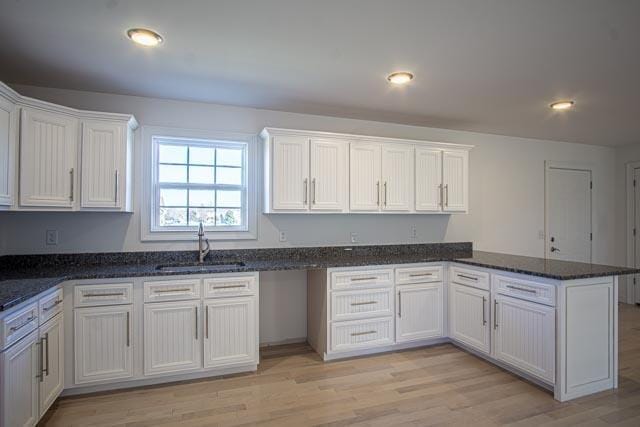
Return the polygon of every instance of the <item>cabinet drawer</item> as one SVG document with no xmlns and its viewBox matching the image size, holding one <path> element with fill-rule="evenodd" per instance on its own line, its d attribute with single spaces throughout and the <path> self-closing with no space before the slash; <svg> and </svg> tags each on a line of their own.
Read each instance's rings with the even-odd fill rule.
<svg viewBox="0 0 640 427">
<path fill-rule="evenodd" d="M 132 293 L 133 283 L 118 283 L 116 284 L 104 284 L 78 285 L 74 287 L 74 307 L 99 306 L 109 305 L 128 304 L 132 304 Z"/>
<path fill-rule="evenodd" d="M 555 306 L 556 302 L 556 287 L 553 285 L 540 283 L 493 274 L 492 279 L 493 287 L 494 291 L 500 294 L 551 306 Z"/>
<path fill-rule="evenodd" d="M 450 266 L 450 276 L 449 280 L 452 282 L 469 286 L 485 290 L 490 290 L 490 275 L 486 272 L 473 269 L 454 266 Z"/>
<path fill-rule="evenodd" d="M 332 322 L 331 327 L 331 351 L 336 352 L 347 351 L 393 344 L 393 317 L 388 318 L 370 319 L 345 322 Z"/>
<path fill-rule="evenodd" d="M 40 324 L 42 324 L 59 313 L 63 310 L 63 293 L 62 289 L 57 289 L 56 291 L 44 297 L 39 300 L 39 310 Z"/>
<path fill-rule="evenodd" d="M 411 284 L 415 283 L 438 282 L 443 280 L 443 266 L 423 266 L 421 267 L 404 267 L 396 269 L 395 274 L 396 284 Z"/>
<path fill-rule="evenodd" d="M 389 316 L 393 315 L 393 289 L 379 289 L 337 292 L 332 292 L 331 297 L 331 320 L 336 321 L 349 320 L 374 317 Z"/>
<path fill-rule="evenodd" d="M 38 327 L 38 303 L 33 303 L 4 317 L 0 322 L 0 328 L 1 332 L 0 339 L 0 349 L 4 349 L 8 347 L 30 333 Z"/>
<path fill-rule="evenodd" d="M 331 273 L 331 285 L 332 289 L 351 289 L 364 288 L 387 287 L 391 287 L 393 284 L 393 269 L 372 269 L 370 270 L 346 271 L 336 271 Z"/>
<path fill-rule="evenodd" d="M 174 301 L 199 299 L 201 294 L 200 290 L 201 286 L 201 279 L 186 279 L 182 280 L 149 281 L 144 282 L 144 302 Z"/>
<path fill-rule="evenodd" d="M 233 296 L 254 295 L 256 292 L 257 283 L 255 275 L 250 276 L 222 277 L 204 279 L 204 297 L 207 298 Z"/>
</svg>

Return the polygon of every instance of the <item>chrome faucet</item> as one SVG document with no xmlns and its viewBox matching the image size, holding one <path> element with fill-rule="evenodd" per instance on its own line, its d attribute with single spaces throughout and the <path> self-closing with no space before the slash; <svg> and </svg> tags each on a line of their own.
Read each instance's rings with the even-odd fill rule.
<svg viewBox="0 0 640 427">
<path fill-rule="evenodd" d="M 199 224 L 198 236 L 199 264 L 204 264 L 204 259 L 210 251 L 210 245 L 208 239 L 204 238 L 205 235 L 202 220 Z M 206 249 L 203 244 L 203 240 L 206 245 Z"/>
</svg>

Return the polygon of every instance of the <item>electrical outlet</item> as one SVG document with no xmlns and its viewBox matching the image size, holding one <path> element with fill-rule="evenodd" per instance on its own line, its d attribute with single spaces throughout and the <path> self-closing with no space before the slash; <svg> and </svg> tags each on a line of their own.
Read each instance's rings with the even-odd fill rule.
<svg viewBox="0 0 640 427">
<path fill-rule="evenodd" d="M 417 237 L 417 230 L 416 226 L 412 226 L 411 229 L 411 234 L 410 236 L 412 239 L 416 239 Z"/>
<path fill-rule="evenodd" d="M 279 231 L 279 241 L 282 242 L 286 242 L 287 240 L 286 232 L 284 231 Z"/>
<path fill-rule="evenodd" d="M 356 232 L 352 232 L 351 231 L 350 236 L 351 243 L 357 243 L 358 241 L 358 234 Z"/>
<path fill-rule="evenodd" d="M 46 233 L 46 245 L 57 245 L 58 243 L 58 231 L 56 230 L 47 230 Z"/>
</svg>

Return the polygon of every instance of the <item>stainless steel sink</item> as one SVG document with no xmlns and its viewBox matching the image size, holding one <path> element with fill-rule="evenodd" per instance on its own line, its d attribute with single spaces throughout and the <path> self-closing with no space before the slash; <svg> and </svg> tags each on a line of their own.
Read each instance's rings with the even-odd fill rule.
<svg viewBox="0 0 640 427">
<path fill-rule="evenodd" d="M 187 264 L 160 265 L 156 267 L 157 270 L 165 272 L 173 272 L 196 273 L 200 272 L 205 273 L 231 269 L 244 266 L 246 263 L 238 261 L 239 262 L 213 263 L 198 264 L 200 263 Z"/>
</svg>

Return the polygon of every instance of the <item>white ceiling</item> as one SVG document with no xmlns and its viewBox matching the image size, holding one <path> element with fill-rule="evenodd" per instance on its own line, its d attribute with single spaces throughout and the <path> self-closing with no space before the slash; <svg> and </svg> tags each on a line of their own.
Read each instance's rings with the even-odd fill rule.
<svg viewBox="0 0 640 427">
<path fill-rule="evenodd" d="M 7 82 L 248 106 L 263 108 L 604 145 L 640 144 L 640 0 L 621 0 L 291 0 L 175 1 L 0 0 L 0 80 Z M 154 28 L 165 37 L 165 43 L 155 50 L 135 46 L 126 39 L 125 30 L 139 26 Z M 411 70 L 417 77 L 408 87 L 390 87 L 384 77 L 393 70 Z M 576 109 L 562 113 L 552 112 L 547 104 L 560 98 L 576 99 Z"/>
</svg>

